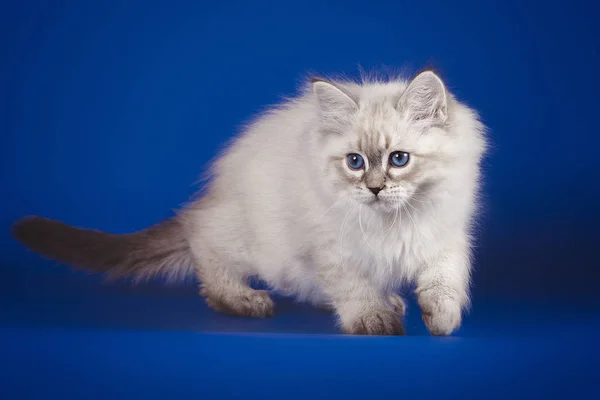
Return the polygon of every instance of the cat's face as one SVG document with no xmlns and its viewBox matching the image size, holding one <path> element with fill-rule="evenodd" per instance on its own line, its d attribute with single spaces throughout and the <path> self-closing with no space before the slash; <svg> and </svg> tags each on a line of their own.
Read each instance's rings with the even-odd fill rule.
<svg viewBox="0 0 600 400">
<path fill-rule="evenodd" d="M 362 99 L 326 82 L 314 82 L 315 89 L 322 111 L 323 133 L 326 137 L 323 149 L 327 173 L 333 188 L 339 197 L 384 212 L 391 212 L 403 207 L 414 207 L 426 199 L 428 187 L 438 176 L 441 166 L 438 149 L 446 141 L 442 127 L 447 115 L 445 90 L 439 78 L 431 73 L 424 73 L 417 77 L 408 87 L 396 87 L 397 92 L 381 93 L 370 98 Z"/>
</svg>

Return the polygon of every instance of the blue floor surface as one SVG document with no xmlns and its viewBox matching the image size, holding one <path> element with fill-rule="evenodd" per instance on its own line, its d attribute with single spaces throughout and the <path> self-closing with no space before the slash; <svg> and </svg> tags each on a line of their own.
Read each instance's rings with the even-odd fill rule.
<svg viewBox="0 0 600 400">
<path fill-rule="evenodd" d="M 169 287 L 150 285 L 134 287 L 124 284 L 103 284 L 93 277 L 36 272 L 7 275 L 0 283 L 0 342 L 3 349 L 0 358 L 0 399 L 61 398 L 87 399 L 104 398 L 216 399 L 239 398 L 404 398 L 460 398 L 495 399 L 580 397 L 596 393 L 600 376 L 600 313 L 597 308 L 552 303 L 477 301 L 460 330 L 453 337 L 437 338 L 428 336 L 416 305 L 411 300 L 405 325 L 408 337 L 352 337 L 338 334 L 332 314 L 277 297 L 277 317 L 265 320 L 238 318 L 217 314 L 207 308 L 193 286 Z"/>
</svg>

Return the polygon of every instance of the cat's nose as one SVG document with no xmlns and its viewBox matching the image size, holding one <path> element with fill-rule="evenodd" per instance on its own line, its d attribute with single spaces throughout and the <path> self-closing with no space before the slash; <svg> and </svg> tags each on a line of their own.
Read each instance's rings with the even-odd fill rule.
<svg viewBox="0 0 600 400">
<path fill-rule="evenodd" d="M 384 188 L 382 187 L 368 187 L 369 190 L 376 196 L 377 196 L 379 192 Z"/>
</svg>

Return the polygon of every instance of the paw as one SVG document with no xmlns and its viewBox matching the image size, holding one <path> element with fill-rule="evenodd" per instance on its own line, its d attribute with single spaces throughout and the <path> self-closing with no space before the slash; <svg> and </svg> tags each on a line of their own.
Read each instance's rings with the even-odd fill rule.
<svg viewBox="0 0 600 400">
<path fill-rule="evenodd" d="M 390 296 L 389 301 L 393 309 L 396 313 L 402 317 L 404 317 L 406 312 L 406 306 L 404 300 L 398 295 L 394 293 Z"/>
<path fill-rule="evenodd" d="M 449 335 L 457 329 L 461 323 L 461 307 L 459 303 L 445 294 L 438 295 L 435 291 L 428 291 L 419 294 L 419 302 L 422 312 L 422 317 L 430 333 L 435 336 L 442 336 Z"/>
<path fill-rule="evenodd" d="M 216 311 L 236 316 L 252 317 L 261 318 L 270 317 L 274 315 L 274 304 L 266 291 L 249 289 L 243 293 L 229 294 L 225 294 L 218 297 L 204 291 L 200 293 L 206 296 L 206 304 Z"/>
<path fill-rule="evenodd" d="M 349 334 L 358 335 L 404 335 L 405 332 L 396 312 L 385 310 L 373 310 L 363 314 L 344 327 L 344 331 Z"/>
</svg>

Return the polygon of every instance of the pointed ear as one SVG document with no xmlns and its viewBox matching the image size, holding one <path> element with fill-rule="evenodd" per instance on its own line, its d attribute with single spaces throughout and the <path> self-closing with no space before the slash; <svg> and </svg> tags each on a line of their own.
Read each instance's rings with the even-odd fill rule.
<svg viewBox="0 0 600 400">
<path fill-rule="evenodd" d="M 421 73 L 416 77 L 412 81 L 401 97 L 398 104 L 398 110 L 403 113 L 409 119 L 414 121 L 421 120 L 429 120 L 433 123 L 444 123 L 448 116 L 447 96 L 445 86 L 441 79 L 434 72 L 426 71 Z"/>
<path fill-rule="evenodd" d="M 354 112 L 359 109 L 356 102 L 351 96 L 334 84 L 328 81 L 316 78 L 312 80 L 312 89 L 318 101 L 320 108 L 325 115 L 330 114 L 346 114 Z"/>
</svg>

